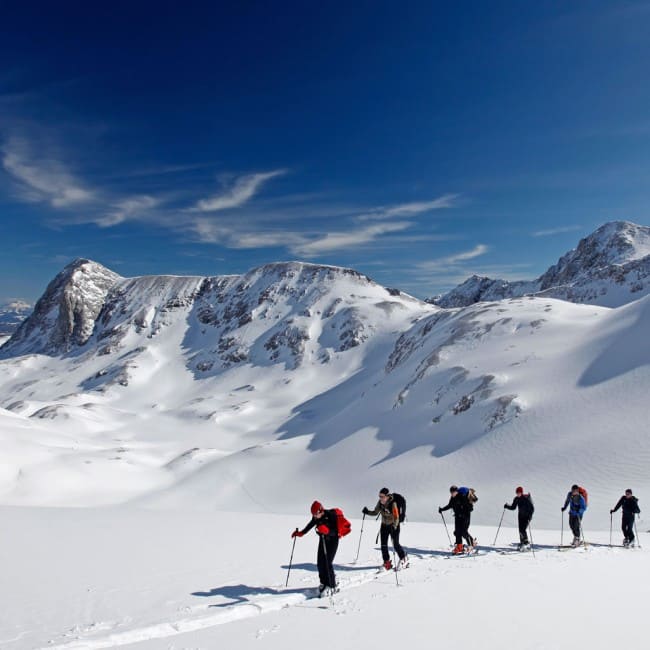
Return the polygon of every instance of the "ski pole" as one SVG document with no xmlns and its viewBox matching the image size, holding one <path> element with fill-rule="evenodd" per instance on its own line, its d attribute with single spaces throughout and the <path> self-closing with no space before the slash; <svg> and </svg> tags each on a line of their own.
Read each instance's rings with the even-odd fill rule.
<svg viewBox="0 0 650 650">
<path fill-rule="evenodd" d="M 452 544 L 451 539 L 447 526 L 444 516 L 442 512 L 440 512 L 446 532 L 448 537 L 450 547 Z"/>
<path fill-rule="evenodd" d="M 397 571 L 398 573 L 398 566 L 396 563 L 396 554 L 394 548 L 393 550 L 393 561 L 395 577 L 396 582 L 396 586 L 399 587 L 400 585 L 398 578 Z"/>
<path fill-rule="evenodd" d="M 612 547 L 612 537 L 613 519 L 613 515 L 611 511 L 610 512 L 610 535 L 609 544 L 610 550 Z"/>
<path fill-rule="evenodd" d="M 355 559 L 353 563 L 355 565 L 358 560 L 359 555 L 360 551 L 360 548 L 363 531 L 365 519 L 365 514 L 364 512 L 363 516 L 361 529 L 360 534 L 358 547 L 357 552 Z"/>
<path fill-rule="evenodd" d="M 502 523 L 505 513 L 505 508 L 504 506 L 502 513 L 500 521 L 498 527 L 493 544 L 493 546 L 495 546 L 497 541 L 497 539 Z"/>
<path fill-rule="evenodd" d="M 293 541 L 292 549 L 290 559 L 285 586 L 286 587 L 288 586 L 288 582 L 291 569 L 294 552 L 297 538 L 297 536 L 294 536 Z M 295 531 L 298 532 L 299 528 L 296 528 Z"/>
<path fill-rule="evenodd" d="M 638 535 L 638 532 L 636 523 L 636 519 L 635 518 L 634 525 L 635 533 L 637 542 L 637 546 L 640 550 L 642 548 L 640 543 L 640 539 Z"/>
<path fill-rule="evenodd" d="M 583 545 L 586 549 L 587 544 L 584 533 L 584 530 L 582 526 L 582 522 L 581 518 L 579 518 L 580 532 L 582 537 Z"/>
<path fill-rule="evenodd" d="M 530 544 L 532 553 L 534 558 L 535 558 L 534 542 L 533 543 L 532 529 L 530 521 L 529 520 L 528 528 L 530 539 Z"/>
<path fill-rule="evenodd" d="M 561 514 L 562 519 L 561 528 L 561 538 L 560 547 L 564 546 L 563 545 L 563 537 L 564 519 L 564 512 L 562 509 L 562 516 Z"/>
</svg>

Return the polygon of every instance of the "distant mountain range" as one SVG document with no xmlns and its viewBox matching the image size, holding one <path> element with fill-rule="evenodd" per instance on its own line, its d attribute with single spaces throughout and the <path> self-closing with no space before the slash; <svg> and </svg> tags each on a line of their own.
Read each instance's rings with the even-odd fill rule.
<svg viewBox="0 0 650 650">
<path fill-rule="evenodd" d="M 25 302 L 21 301 L 14 301 L 0 305 L 0 337 L 7 337 L 14 333 L 18 327 L 32 311 L 32 306 Z"/>
<path fill-rule="evenodd" d="M 530 281 L 517 281 L 513 282 L 474 275 L 446 294 L 429 299 L 431 303 L 444 308 L 463 307 L 478 302 L 499 300 L 527 295 L 540 295 L 574 302 L 616 307 L 646 295 L 650 292 L 650 228 L 625 221 L 608 222 L 579 242 L 577 248 L 567 253 L 537 279 Z"/>
</svg>

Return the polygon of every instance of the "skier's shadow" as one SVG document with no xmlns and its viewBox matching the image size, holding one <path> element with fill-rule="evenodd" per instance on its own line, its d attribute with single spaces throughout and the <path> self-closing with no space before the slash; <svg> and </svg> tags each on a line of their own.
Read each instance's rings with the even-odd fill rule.
<svg viewBox="0 0 650 650">
<path fill-rule="evenodd" d="M 413 547 L 403 546 L 406 553 L 411 557 L 415 558 L 436 557 L 445 557 L 450 554 L 450 550 L 430 549 L 424 549 Z"/>
<path fill-rule="evenodd" d="M 351 572 L 354 571 L 367 571 L 378 568 L 376 564 L 370 565 L 341 564 L 334 563 L 333 567 L 335 571 Z M 313 563 L 296 563 L 291 565 L 292 570 L 295 569 L 300 569 L 308 571 L 317 571 L 317 566 Z M 282 565 L 281 569 L 289 569 L 289 565 Z"/>
<path fill-rule="evenodd" d="M 255 597 L 266 595 L 275 595 L 304 594 L 309 593 L 310 589 L 302 588 L 288 588 L 284 589 L 280 588 L 251 586 L 243 584 L 236 585 L 228 585 L 221 587 L 216 587 L 208 591 L 202 591 L 192 592 L 191 596 L 204 597 L 220 597 L 227 598 L 229 602 L 211 604 L 209 607 L 227 607 L 239 603 L 254 603 Z"/>
</svg>

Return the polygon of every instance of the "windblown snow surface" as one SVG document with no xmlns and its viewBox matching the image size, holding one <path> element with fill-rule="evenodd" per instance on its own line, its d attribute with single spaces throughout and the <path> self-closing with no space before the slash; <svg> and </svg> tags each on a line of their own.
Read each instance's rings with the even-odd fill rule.
<svg viewBox="0 0 650 650">
<path fill-rule="evenodd" d="M 643 509 L 649 492 L 650 295 L 615 309 L 532 296 L 444 310 L 385 288 L 354 272 L 306 265 L 271 265 L 241 277 L 124 279 L 87 262 L 71 270 L 88 274 L 49 296 L 0 352 L 0 488 L 2 585 L 0 643 L 2 649 L 133 647 L 141 648 L 296 647 L 375 647 L 381 644 L 477 648 L 606 648 L 642 644 L 647 635 L 641 622 L 648 595 L 646 550 L 609 548 L 609 511 L 626 487 L 633 487 Z M 291 548 L 290 531 L 305 524 L 312 499 L 343 508 L 354 521 L 354 533 L 342 541 L 337 561 L 342 590 L 331 602 L 309 599 L 307 589 L 316 586 L 314 535 L 298 540 L 288 588 L 283 588 Z M 375 504 L 378 489 L 385 485 L 407 496 L 409 519 L 402 536 L 413 562 L 404 573 L 377 576 L 376 522 L 365 520 L 359 562 L 352 564 L 359 541 L 361 507 Z M 450 483 L 471 485 L 480 494 L 473 521 L 484 555 L 448 560 L 448 540 L 436 507 L 447 502 Z M 503 555 L 491 547 L 504 504 L 519 484 L 532 492 L 536 506 L 533 533 L 537 554 Z M 589 548 L 559 552 L 563 496 L 574 481 L 588 488 L 590 506 L 584 522 Z M 512 550 L 514 516 L 507 512 L 496 547 Z M 86 277 L 101 279 L 84 303 Z M 648 525 L 641 518 L 638 529 L 644 546 Z M 621 543 L 616 514 L 614 542 Z"/>
</svg>

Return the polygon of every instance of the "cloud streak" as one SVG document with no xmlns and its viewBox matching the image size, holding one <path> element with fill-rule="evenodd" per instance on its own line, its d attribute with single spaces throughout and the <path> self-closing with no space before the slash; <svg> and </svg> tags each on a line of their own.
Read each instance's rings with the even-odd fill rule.
<svg viewBox="0 0 650 650">
<path fill-rule="evenodd" d="M 326 253 L 338 250 L 356 247 L 366 244 L 385 234 L 403 231 L 411 226 L 411 222 L 388 222 L 353 230 L 328 233 L 319 238 L 290 246 L 291 250 L 297 254 L 306 256 Z"/>
<path fill-rule="evenodd" d="M 212 212 L 235 208 L 243 205 L 249 201 L 268 180 L 288 173 L 283 169 L 273 171 L 242 176 L 236 179 L 230 188 L 218 195 L 199 200 L 191 210 L 195 212 Z"/>
<path fill-rule="evenodd" d="M 418 263 L 417 268 L 426 271 L 436 271 L 443 270 L 450 271 L 450 267 L 458 266 L 467 261 L 481 256 L 485 254 L 489 251 L 489 247 L 484 244 L 478 244 L 472 249 L 436 259 Z"/>
<path fill-rule="evenodd" d="M 159 191 L 157 184 L 146 181 L 131 182 L 127 191 L 115 189 L 114 185 L 85 182 L 72 173 L 47 133 L 40 134 L 34 128 L 37 139 L 25 137 L 21 131 L 11 133 L 1 149 L 3 167 L 18 189 L 22 200 L 46 202 L 57 211 L 50 219 L 60 226 L 90 223 L 102 228 L 112 228 L 128 222 L 140 222 L 179 233 L 197 242 L 215 244 L 232 249 L 280 248 L 303 257 L 318 256 L 370 246 L 392 247 L 403 232 L 416 225 L 416 216 L 455 206 L 458 194 L 445 194 L 432 199 L 371 207 L 333 201 L 320 195 L 300 194 L 255 200 L 267 183 L 288 173 L 287 168 L 232 176 L 220 193 L 201 197 L 200 188 Z M 194 167 L 180 165 L 161 169 L 166 173 L 183 172 Z M 484 252 L 480 249 L 458 260 L 469 259 Z M 428 237 L 429 233 L 419 233 L 418 242 Z"/>
<path fill-rule="evenodd" d="M 542 237 L 553 236 L 558 234 L 562 234 L 577 231 L 581 229 L 581 226 L 573 225 L 575 226 L 569 226 L 537 231 L 532 233 L 532 237 Z"/>
<path fill-rule="evenodd" d="M 458 194 L 447 194 L 429 201 L 410 202 L 387 207 L 381 207 L 359 216 L 358 220 L 376 220 L 387 219 L 397 217 L 407 217 L 425 213 L 436 210 L 450 208 L 455 206 L 458 198 Z"/>
<path fill-rule="evenodd" d="M 42 159 L 37 162 L 32 154 L 30 145 L 24 140 L 17 138 L 10 138 L 2 149 L 3 156 L 2 160 L 3 168 L 19 184 L 22 194 L 29 202 L 48 202 L 52 207 L 61 208 L 74 206 L 90 202 L 96 198 L 93 191 L 87 188 L 67 170 L 64 164 L 52 158 Z"/>
<path fill-rule="evenodd" d="M 101 227 L 111 227 L 130 220 L 139 219 L 145 214 L 157 207 L 160 203 L 160 199 L 147 195 L 140 195 L 118 200 L 112 208 L 108 212 L 93 219 L 96 224 Z"/>
</svg>

